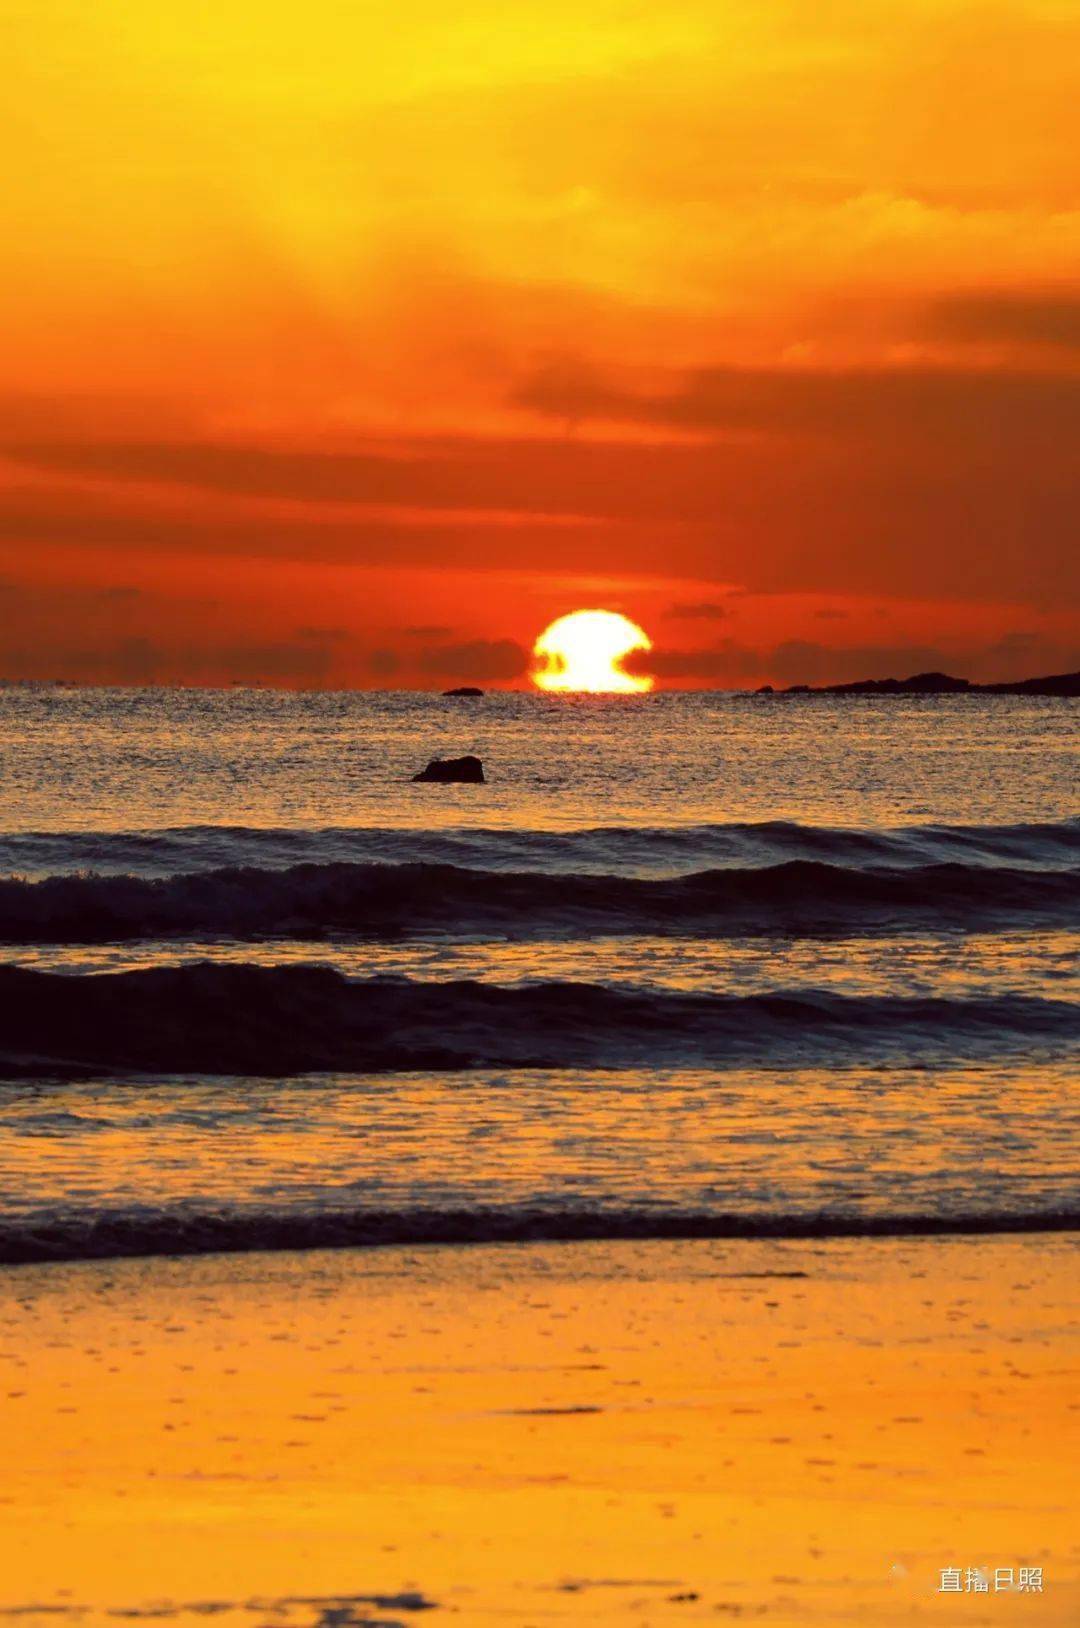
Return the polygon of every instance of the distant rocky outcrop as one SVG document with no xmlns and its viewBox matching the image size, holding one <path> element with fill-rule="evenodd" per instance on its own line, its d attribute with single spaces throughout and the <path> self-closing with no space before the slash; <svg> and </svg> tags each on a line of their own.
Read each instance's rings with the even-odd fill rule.
<svg viewBox="0 0 1080 1628">
<path fill-rule="evenodd" d="M 1071 673 L 1024 680 L 1011 683 L 975 686 L 984 693 L 1070 697 L 1080 697 L 1080 671 Z"/>
<path fill-rule="evenodd" d="M 459 758 L 431 760 L 425 769 L 412 777 L 413 782 L 444 784 L 456 783 L 479 784 L 486 783 L 482 761 L 477 757 L 469 754 Z"/>
<path fill-rule="evenodd" d="M 485 693 L 482 688 L 467 685 L 449 689 L 442 692 L 444 697 L 459 698 L 478 698 L 483 697 Z"/>
<path fill-rule="evenodd" d="M 1080 672 L 992 684 L 979 684 L 941 672 L 927 672 L 904 679 L 871 679 L 826 686 L 798 685 L 776 692 L 781 695 L 936 695 L 940 694 L 1023 695 L 1061 697 L 1080 697 Z M 775 693 L 767 685 L 757 693 Z"/>
</svg>

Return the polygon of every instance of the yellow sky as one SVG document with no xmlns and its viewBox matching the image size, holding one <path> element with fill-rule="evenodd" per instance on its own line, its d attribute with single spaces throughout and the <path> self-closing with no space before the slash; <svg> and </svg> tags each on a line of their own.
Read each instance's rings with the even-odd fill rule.
<svg viewBox="0 0 1080 1628">
<path fill-rule="evenodd" d="M 933 0 L 701 0 L 657 6 L 608 0 L 371 4 L 259 0 L 14 0 L 0 14 L 8 122 L 2 165 L 6 342 L 0 381 L 5 494 L 0 571 L 22 584 L 49 546 L 92 550 L 103 589 L 125 583 L 121 550 L 188 551 L 181 520 L 207 507 L 197 548 L 282 521 L 266 508 L 268 459 L 299 558 L 322 552 L 329 520 L 354 531 L 353 566 L 393 564 L 392 535 L 429 513 L 468 510 L 475 517 L 438 551 L 433 569 L 565 570 L 565 537 L 549 537 L 547 516 L 573 514 L 589 530 L 581 574 L 674 575 L 747 589 L 998 604 L 986 635 L 1030 634 L 1058 657 L 1075 634 L 1044 617 L 1080 597 L 1069 569 L 1080 328 L 1080 10 L 1074 2 Z M 496 626 L 481 604 L 453 623 L 462 636 L 524 638 L 535 628 Z M 369 456 L 416 481 L 362 478 L 354 460 Z M 235 639 L 242 644 L 256 611 L 236 594 Z M 146 637 L 159 639 L 165 606 L 146 607 Z M 942 613 L 925 637 L 963 640 Z M 550 613 L 571 608 L 563 588 L 552 589 Z M 370 638 L 395 637 L 392 609 Z M 101 508 L 87 534 L 79 504 Z"/>
</svg>

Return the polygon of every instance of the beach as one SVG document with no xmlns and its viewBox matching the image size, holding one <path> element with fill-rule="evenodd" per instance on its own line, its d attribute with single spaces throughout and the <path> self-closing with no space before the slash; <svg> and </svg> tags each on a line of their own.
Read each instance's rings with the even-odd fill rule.
<svg viewBox="0 0 1080 1628">
<path fill-rule="evenodd" d="M 629 1625 L 763 1619 L 771 1624 L 1075 1622 L 1080 1602 L 1075 1496 L 1077 1324 L 1069 1322 L 1076 1256 L 1061 1234 L 1009 1238 L 660 1241 L 290 1253 L 28 1266 L 6 1271 L 0 1337 L 4 1500 L 0 1604 L 12 1621 L 86 1624 L 134 1618 L 310 1625 L 625 1623 Z M 942 1568 L 986 1568 L 987 1593 L 940 1593 Z M 1042 1592 L 995 1589 L 998 1569 L 1042 1568 Z"/>
<path fill-rule="evenodd" d="M 0 829 L 0 1606 L 15 1628 L 220 1618 L 227 1628 L 384 1628 L 445 1620 L 476 1628 L 765 1620 L 771 1624 L 1074 1623 L 1080 1611 L 1075 1496 L 1076 1083 L 1080 1017 L 1075 702 L 1016 697 L 487 696 L 466 717 L 435 695 L 11 689 L 0 694 L 0 765 L 9 794 Z M 410 776 L 437 750 L 483 756 L 484 785 L 422 786 Z"/>
<path fill-rule="evenodd" d="M 779 1628 L 1080 1628 L 1080 1109 L 1080 204 L 1080 0 L 502 1 L 2 0 L 5 343 L 0 378 L 0 1628 L 654 1628 L 756 1622 Z"/>
</svg>

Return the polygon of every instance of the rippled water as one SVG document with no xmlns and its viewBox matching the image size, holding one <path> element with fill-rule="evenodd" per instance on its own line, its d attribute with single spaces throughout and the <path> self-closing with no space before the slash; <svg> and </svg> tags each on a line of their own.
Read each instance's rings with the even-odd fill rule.
<svg viewBox="0 0 1080 1628">
<path fill-rule="evenodd" d="M 428 936 L 388 942 L 247 940 L 139 941 L 97 945 L 35 944 L 19 949 L 18 964 L 52 971 L 123 972 L 155 966 L 189 966 L 208 961 L 272 966 L 315 965 L 332 968 L 352 979 L 380 975 L 428 981 L 477 980 L 510 988 L 557 981 L 704 993 L 762 994 L 777 988 L 815 988 L 853 996 L 925 996 L 971 1000 L 988 991 L 1080 1003 L 1080 930 L 845 937 L 789 938 L 603 937 L 553 940 Z"/>
<path fill-rule="evenodd" d="M 479 704 L 417 694 L 22 689 L 0 689 L 0 830 L 12 831 L 123 831 L 206 824 L 265 827 L 390 826 L 416 829 L 487 826 L 573 830 L 610 824 L 646 826 L 772 820 L 860 827 L 931 821 L 979 825 L 1054 820 L 1077 815 L 1077 702 L 1036 698 L 990 697 L 837 698 L 662 694 L 625 698 L 492 694 Z M 433 756 L 470 752 L 482 756 L 491 782 L 485 789 L 412 787 L 407 779 Z"/>
<path fill-rule="evenodd" d="M 500 695 L 469 703 L 421 696 L 0 689 L 0 1259 L 365 1239 L 504 1236 L 708 1227 L 1063 1223 L 1076 1217 L 1074 1089 L 1080 1052 L 1080 817 L 1077 702 L 1017 698 L 797 699 L 666 695 L 609 700 Z M 409 778 L 430 756 L 478 751 L 490 777 L 482 787 L 415 786 Z"/>
<path fill-rule="evenodd" d="M 358 1210 L 383 1219 L 387 1238 L 406 1237 L 418 1218 L 490 1209 L 497 1228 L 516 1212 L 530 1211 L 543 1234 L 543 1218 L 571 1212 L 609 1220 L 616 1232 L 636 1216 L 718 1214 L 739 1218 L 750 1232 L 764 1220 L 933 1216 L 963 1218 L 1039 1204 L 1049 1212 L 1068 1210 L 1075 1193 L 1076 1080 L 1067 1066 L 991 1066 L 925 1071 L 895 1068 L 735 1070 L 720 1077 L 703 1070 L 471 1072 L 448 1087 L 429 1076 L 338 1076 L 211 1085 L 196 1079 L 159 1081 L 141 1091 L 105 1082 L 27 1092 L 0 1085 L 0 1103 L 9 1137 L 6 1174 L 16 1179 L 21 1199 L 7 1217 L 9 1235 L 66 1226 L 76 1235 L 90 1210 L 105 1231 L 126 1213 L 159 1214 L 163 1192 L 194 1234 L 224 1215 L 245 1218 L 254 1236 L 275 1217 L 342 1216 Z"/>
</svg>

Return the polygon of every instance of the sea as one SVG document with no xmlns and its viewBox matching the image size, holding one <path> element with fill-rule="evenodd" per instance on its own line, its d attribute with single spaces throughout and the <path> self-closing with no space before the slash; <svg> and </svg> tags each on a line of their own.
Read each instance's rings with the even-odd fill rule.
<svg viewBox="0 0 1080 1628">
<path fill-rule="evenodd" d="M 0 688 L 0 1263 L 301 1247 L 661 1236 L 820 1236 L 1075 1228 L 1080 1027 L 1080 701 L 1006 696 L 829 697 L 703 693 L 597 696 L 107 689 L 12 685 Z M 470 753 L 483 759 L 484 785 L 415 784 L 429 758 Z"/>
</svg>

